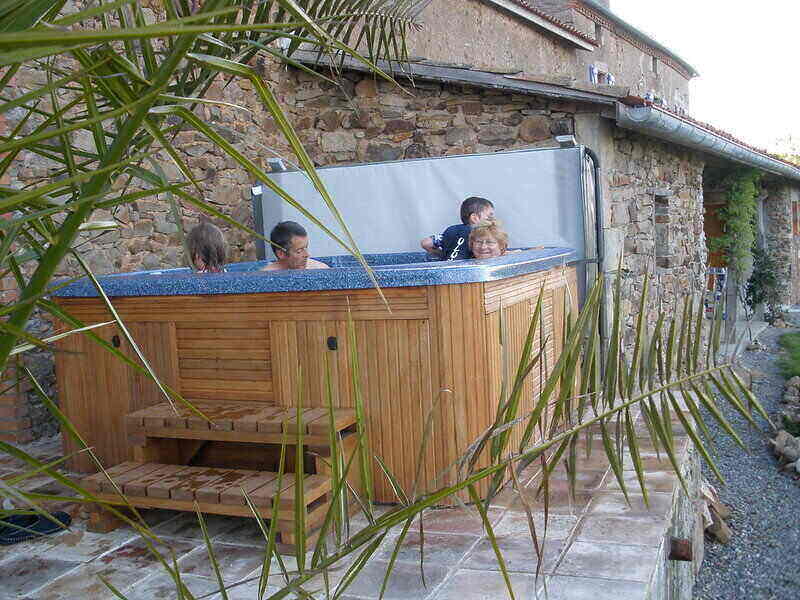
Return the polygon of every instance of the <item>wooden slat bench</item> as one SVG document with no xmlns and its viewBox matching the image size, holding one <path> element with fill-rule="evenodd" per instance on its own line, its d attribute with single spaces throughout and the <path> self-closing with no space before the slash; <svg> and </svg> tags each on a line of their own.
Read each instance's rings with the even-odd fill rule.
<svg viewBox="0 0 800 600">
<path fill-rule="evenodd" d="M 298 418 L 296 408 L 268 406 L 258 403 L 198 400 L 191 400 L 192 405 L 206 416 L 208 421 L 182 405 L 164 403 L 134 412 L 124 418 L 130 444 L 141 446 L 145 444 L 147 438 L 163 438 L 279 444 L 283 443 L 292 444 L 296 441 Z M 327 446 L 329 442 L 330 416 L 328 410 L 323 408 L 307 408 L 302 411 L 301 420 L 304 427 L 303 445 L 314 446 Z M 355 411 L 350 409 L 333 408 L 334 428 L 339 433 L 346 433 L 354 430 L 356 421 Z"/>
<path fill-rule="evenodd" d="M 105 470 L 108 476 L 101 472 L 82 479 L 81 485 L 100 500 L 110 503 L 124 503 L 108 477 L 112 479 L 131 505 L 138 508 L 157 508 L 190 511 L 195 511 L 195 501 L 203 513 L 245 517 L 253 517 L 252 510 L 247 506 L 242 489 L 246 490 L 260 517 L 266 519 L 272 519 L 274 500 L 278 493 L 278 474 L 273 472 L 198 467 L 129 461 Z M 305 521 L 308 538 L 313 541 L 314 531 L 321 525 L 330 503 L 331 480 L 325 475 L 313 474 L 303 476 Z M 294 535 L 296 474 L 286 472 L 281 479 L 277 528 L 280 543 L 291 545 L 296 543 Z"/>
<path fill-rule="evenodd" d="M 305 526 L 309 540 L 324 519 L 330 500 L 331 481 L 329 473 L 330 439 L 331 417 L 346 460 L 355 450 L 355 410 L 333 408 L 333 414 L 322 408 L 297 409 L 271 406 L 253 402 L 189 400 L 207 419 L 183 405 L 163 403 L 124 416 L 129 445 L 133 446 L 135 460 L 123 463 L 106 470 L 132 506 L 139 508 L 158 508 L 194 511 L 196 501 L 201 512 L 242 517 L 252 516 L 241 491 L 245 489 L 257 508 L 260 517 L 268 519 L 272 516 L 273 499 L 277 492 L 277 474 L 271 470 L 242 469 L 238 462 L 249 457 L 234 454 L 233 463 L 222 465 L 191 466 L 205 443 L 262 444 L 255 453 L 259 456 L 275 450 L 274 445 L 284 444 L 293 445 L 298 442 L 298 426 L 302 423 L 302 444 L 310 452 L 308 467 L 315 472 L 304 474 Z M 294 494 L 296 473 L 288 472 L 283 476 L 277 527 L 281 544 L 294 545 Z M 82 484 L 104 502 L 116 503 L 123 502 L 115 488 L 102 472 L 83 479 Z M 98 508 L 90 515 L 93 531 L 108 531 L 120 524 Z M 294 462 L 294 451 L 289 451 L 286 469 L 290 470 Z M 357 474 L 352 473 L 347 477 L 350 484 L 358 487 Z"/>
</svg>

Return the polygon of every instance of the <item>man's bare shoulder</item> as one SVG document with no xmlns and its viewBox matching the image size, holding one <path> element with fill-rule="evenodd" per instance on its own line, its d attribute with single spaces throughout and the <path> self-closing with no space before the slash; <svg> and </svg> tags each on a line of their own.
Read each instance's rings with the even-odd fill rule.
<svg viewBox="0 0 800 600">
<path fill-rule="evenodd" d="M 281 266 L 278 262 L 271 262 L 266 266 L 260 269 L 260 271 L 276 271 L 283 270 Z"/>
<path fill-rule="evenodd" d="M 306 269 L 330 269 L 329 265 L 326 264 L 311 258 L 310 257 L 307 261 Z"/>
</svg>

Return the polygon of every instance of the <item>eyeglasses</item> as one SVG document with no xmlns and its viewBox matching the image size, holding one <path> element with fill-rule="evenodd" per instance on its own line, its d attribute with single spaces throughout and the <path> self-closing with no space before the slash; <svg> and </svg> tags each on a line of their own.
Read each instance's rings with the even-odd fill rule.
<svg viewBox="0 0 800 600">
<path fill-rule="evenodd" d="M 480 239 L 472 241 L 472 245 L 480 247 L 481 246 L 490 247 L 494 247 L 500 245 L 496 240 L 492 239 Z"/>
</svg>

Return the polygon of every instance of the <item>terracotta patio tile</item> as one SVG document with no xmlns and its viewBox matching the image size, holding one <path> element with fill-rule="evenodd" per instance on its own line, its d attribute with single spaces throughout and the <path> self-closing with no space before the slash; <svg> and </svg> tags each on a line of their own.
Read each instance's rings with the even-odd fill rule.
<svg viewBox="0 0 800 600">
<path fill-rule="evenodd" d="M 140 509 L 138 512 L 146 524 L 150 527 L 154 527 L 166 523 L 186 514 L 185 512 L 165 509 Z"/>
<path fill-rule="evenodd" d="M 642 468 L 645 472 L 660 471 L 672 471 L 672 464 L 665 453 L 661 452 L 660 456 L 654 452 L 640 453 L 641 458 Z M 623 458 L 623 471 L 636 471 L 630 454 L 626 452 Z M 677 454 L 680 463 L 680 451 Z"/>
<path fill-rule="evenodd" d="M 581 469 L 576 469 L 575 477 L 577 490 L 590 490 L 595 489 L 601 486 L 608 472 L 607 468 L 592 469 L 585 468 Z M 570 476 L 563 464 L 552 472 L 550 476 L 551 481 L 563 480 L 568 481 Z M 539 484 L 537 480 L 536 485 Z"/>
<path fill-rule="evenodd" d="M 526 534 L 530 533 L 527 514 L 522 510 L 511 509 L 505 513 L 501 520 L 494 527 L 495 536 L 503 536 L 517 534 Z M 574 528 L 579 518 L 574 515 L 548 514 L 547 539 L 566 539 Z M 544 512 L 537 512 L 533 514 L 536 534 L 541 538 L 544 534 Z"/>
<path fill-rule="evenodd" d="M 257 600 L 259 597 L 259 581 L 257 580 L 226 588 L 226 593 L 229 600 Z M 266 599 L 280 591 L 281 587 L 267 586 L 263 597 Z M 223 596 L 220 594 L 215 594 L 204 600 L 222 600 Z"/>
<path fill-rule="evenodd" d="M 647 582 L 655 566 L 658 549 L 653 547 L 648 547 L 605 543 L 576 541 L 572 543 L 556 570 L 556 575 L 574 575 L 588 577 L 597 577 L 632 581 Z"/>
<path fill-rule="evenodd" d="M 83 566 L 57 579 L 29 597 L 44 600 L 75 600 L 80 599 L 103 600 L 115 597 L 98 577 L 101 576 L 119 590 L 125 589 L 142 579 L 142 572 L 138 570 L 126 569 L 118 569 L 111 565 L 104 565 L 92 563 Z"/>
<path fill-rule="evenodd" d="M 505 562 L 507 570 L 516 572 L 537 573 L 538 560 L 533 542 L 527 533 L 519 533 L 515 534 L 497 537 L 497 544 Z M 491 571 L 499 571 L 500 569 L 496 555 L 489 539 L 484 539 L 468 554 L 462 566 L 468 569 Z M 565 544 L 564 540 L 558 540 L 550 539 L 543 542 L 544 555 L 540 573 L 548 573 L 552 571 Z"/>
<path fill-rule="evenodd" d="M 547 578 L 548 600 L 645 600 L 648 586 L 644 583 L 583 577 L 560 576 L 556 575 Z M 544 594 L 540 591 L 540 598 L 545 598 Z"/>
<path fill-rule="evenodd" d="M 425 586 L 420 576 L 419 564 L 401 563 L 395 564 L 384 595 L 384 600 L 422 600 L 431 596 L 448 573 L 448 569 L 427 561 L 424 568 L 425 578 Z M 378 598 L 388 565 L 388 562 L 373 560 L 365 566 L 347 590 L 347 595 L 367 599 Z"/>
<path fill-rule="evenodd" d="M 72 561 L 68 561 L 47 557 L 38 557 L 20 554 L 6 559 L 0 562 L 0 598 L 9 600 L 16 599 L 33 592 L 48 582 L 78 567 L 80 563 Z"/>
<path fill-rule="evenodd" d="M 179 517 L 161 524 L 153 528 L 153 533 L 159 536 L 163 536 L 199 540 L 203 539 L 202 531 L 195 513 L 182 513 Z M 204 516 L 205 523 L 208 531 L 209 537 L 213 539 L 238 527 L 241 523 L 241 518 L 209 514 Z"/>
<path fill-rule="evenodd" d="M 645 473 L 645 481 L 648 492 L 667 492 L 671 493 L 678 482 L 677 475 L 672 471 L 649 471 Z M 635 470 L 623 471 L 623 480 L 629 492 L 636 492 L 640 490 L 640 485 Z M 606 481 L 602 487 L 603 490 L 620 491 L 620 486 L 616 478 L 612 474 Z"/>
<path fill-rule="evenodd" d="M 564 480 L 550 482 L 548 512 L 554 514 L 579 515 L 584 512 L 593 496 L 593 492 L 577 490 L 573 496 L 568 485 Z M 514 491 L 514 501 L 507 504 L 508 508 L 518 511 L 524 510 L 524 505 L 519 496 L 523 495 L 530 510 L 536 512 L 544 512 L 544 493 L 537 494 L 537 486 L 522 487 L 519 491 Z"/>
<path fill-rule="evenodd" d="M 242 518 L 236 520 L 239 522 L 233 528 L 215 536 L 212 541 L 247 546 L 258 548 L 263 550 L 266 546 L 266 541 L 260 528 L 254 518 Z M 268 531 L 268 522 L 266 528 Z"/>
<path fill-rule="evenodd" d="M 175 582 L 168 573 L 161 573 L 143 581 L 124 592 L 128 600 L 163 600 L 177 598 Z M 219 587 L 216 580 L 209 579 L 192 575 L 183 575 L 181 579 L 183 583 L 195 597 L 202 596 L 218 591 Z"/>
<path fill-rule="evenodd" d="M 127 543 L 113 551 L 99 557 L 95 562 L 105 565 L 111 565 L 117 568 L 126 569 L 146 569 L 160 563 L 158 559 L 152 554 L 142 538 L 136 538 L 135 540 Z M 179 559 L 194 549 L 197 544 L 184 540 L 161 538 L 163 544 L 155 544 L 156 549 L 166 561 L 171 562 L 173 551 L 176 559 Z"/>
<path fill-rule="evenodd" d="M 625 496 L 620 492 L 605 492 L 596 495 L 589 508 L 589 514 L 597 515 L 602 514 L 610 516 L 645 516 L 660 519 L 665 518 L 669 513 L 672 503 L 672 494 L 660 493 L 648 493 L 649 506 L 645 506 L 642 494 L 627 494 L 631 504 L 626 503 Z"/>
<path fill-rule="evenodd" d="M 618 517 L 599 514 L 590 514 L 583 518 L 575 540 L 584 541 L 611 542 L 635 545 L 658 546 L 664 538 L 668 525 L 666 519 L 661 520 L 657 519 L 628 517 Z"/>
<path fill-rule="evenodd" d="M 423 514 L 423 523 L 425 532 L 484 535 L 483 523 L 479 513 L 473 506 L 468 508 L 434 509 L 427 510 Z M 488 512 L 489 520 L 493 525 L 500 519 L 503 513 L 500 508 L 490 508 Z M 416 523 L 411 530 L 419 529 Z"/>
<path fill-rule="evenodd" d="M 233 582 L 241 580 L 263 563 L 263 551 L 250 547 L 232 545 L 215 542 L 211 546 L 224 582 Z M 180 572 L 206 577 L 216 577 L 213 568 L 205 543 L 179 560 L 178 567 Z"/>
<path fill-rule="evenodd" d="M 509 598 L 508 590 L 504 578 L 500 572 L 490 572 L 461 569 L 452 574 L 434 597 L 437 600 L 496 600 Z M 523 600 L 533 599 L 536 579 L 534 575 L 519 573 L 510 573 L 509 578 L 516 598 Z"/>
<path fill-rule="evenodd" d="M 31 542 L 26 551 L 37 556 L 51 555 L 56 556 L 60 559 L 81 562 L 89 562 L 102 555 L 121 546 L 137 537 L 130 529 L 120 529 L 104 534 L 87 532 L 83 522 L 73 526 L 67 531 L 57 534 L 40 538 Z"/>
<path fill-rule="evenodd" d="M 424 545 L 422 551 L 425 561 L 429 561 L 433 564 L 448 566 L 458 563 L 479 539 L 477 535 L 460 535 L 425 532 L 423 537 Z M 397 556 L 398 561 L 419 563 L 420 557 L 420 536 L 418 530 L 410 531 L 404 539 Z M 383 546 L 380 552 L 376 555 L 376 559 L 389 561 L 396 548 L 396 541 Z"/>
</svg>

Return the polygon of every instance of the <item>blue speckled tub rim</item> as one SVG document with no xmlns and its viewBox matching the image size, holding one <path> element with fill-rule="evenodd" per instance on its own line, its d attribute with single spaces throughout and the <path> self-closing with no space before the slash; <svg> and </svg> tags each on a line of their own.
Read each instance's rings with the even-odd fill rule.
<svg viewBox="0 0 800 600">
<path fill-rule="evenodd" d="M 131 297 L 185 295 L 241 294 L 362 289 L 374 287 L 374 283 L 360 265 L 311 270 L 266 272 L 248 270 L 262 267 L 269 261 L 255 261 L 246 263 L 238 263 L 228 272 L 216 274 L 196 274 L 184 268 L 121 273 L 97 277 L 105 293 L 110 297 Z M 550 247 L 511 253 L 494 259 L 426 262 L 409 262 L 397 264 L 378 264 L 372 268 L 381 287 L 412 287 L 493 281 L 566 265 L 575 260 L 575 251 L 569 248 Z M 89 279 L 82 279 L 53 292 L 54 297 L 99 297 L 98 293 Z M 388 255 L 371 255 L 367 258 L 380 260 L 419 257 L 425 253 L 399 253 Z M 320 257 L 316 260 L 334 262 L 338 259 L 350 260 L 347 256 Z"/>
</svg>

